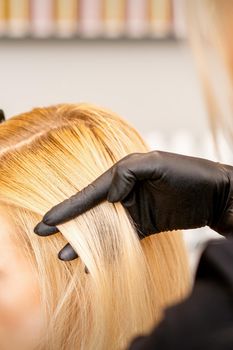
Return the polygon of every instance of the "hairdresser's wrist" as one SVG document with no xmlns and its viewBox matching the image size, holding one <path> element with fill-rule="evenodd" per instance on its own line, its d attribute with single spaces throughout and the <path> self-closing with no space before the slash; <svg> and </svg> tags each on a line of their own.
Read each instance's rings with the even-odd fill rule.
<svg viewBox="0 0 233 350">
<path fill-rule="evenodd" d="M 221 234 L 228 237 L 233 235 L 233 166 L 222 164 L 217 163 L 218 166 L 223 175 L 221 184 L 216 183 L 216 192 L 214 196 L 213 216 L 211 224 L 209 225 L 212 229 Z"/>
</svg>

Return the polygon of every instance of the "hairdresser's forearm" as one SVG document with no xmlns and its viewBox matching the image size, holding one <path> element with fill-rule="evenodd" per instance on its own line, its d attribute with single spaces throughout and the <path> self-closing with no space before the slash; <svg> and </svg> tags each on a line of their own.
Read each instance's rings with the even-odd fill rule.
<svg viewBox="0 0 233 350">
<path fill-rule="evenodd" d="M 189 298 L 180 304 L 171 308 L 166 311 L 164 319 L 151 333 L 146 336 L 141 336 L 134 339 L 128 349 L 129 350 L 172 350 L 174 349 L 185 350 L 189 349 L 196 350 L 210 349 L 219 350 L 231 349 L 233 338 L 231 330 L 233 326 L 233 321 L 232 296 L 229 296 L 227 288 L 210 282 L 207 282 L 196 286 L 194 291 Z M 216 329 L 227 335 L 224 337 L 217 337 Z"/>
<path fill-rule="evenodd" d="M 185 350 L 189 349 L 196 350 L 206 349 L 223 350 L 227 350 L 232 348 L 233 340 L 233 306 L 232 302 L 233 292 L 233 268 L 233 240 L 218 239 L 209 243 L 202 254 L 197 271 L 193 290 L 188 298 L 179 304 L 171 307 L 165 311 L 165 315 L 163 320 L 153 331 L 149 336 L 141 336 L 134 340 L 128 350 L 169 350 L 174 349 Z"/>
</svg>

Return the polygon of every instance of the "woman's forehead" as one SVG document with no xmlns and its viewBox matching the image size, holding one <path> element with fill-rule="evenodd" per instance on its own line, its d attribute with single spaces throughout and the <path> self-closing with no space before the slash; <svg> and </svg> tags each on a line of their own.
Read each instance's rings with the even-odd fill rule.
<svg viewBox="0 0 233 350">
<path fill-rule="evenodd" d="M 5 272 L 3 273 L 14 274 L 25 271 L 25 264 L 27 263 L 27 259 L 22 248 L 22 244 L 20 244 L 20 239 L 16 239 L 17 234 L 15 234 L 15 227 L 14 223 L 11 218 L 6 211 L 6 207 L 1 207 L 0 210 L 0 273 Z"/>
<path fill-rule="evenodd" d="M 10 217 L 7 213 L 6 208 L 2 205 L 0 205 L 0 230 L 1 234 L 4 234 L 5 231 L 8 231 L 8 233 L 11 229 L 11 225 L 12 227 Z"/>
<path fill-rule="evenodd" d="M 6 207 L 0 205 L 0 258 L 2 253 L 3 254 L 6 249 L 6 247 L 9 249 L 13 249 L 13 241 L 12 239 L 14 231 L 14 225 L 10 216 L 7 212 Z"/>
</svg>

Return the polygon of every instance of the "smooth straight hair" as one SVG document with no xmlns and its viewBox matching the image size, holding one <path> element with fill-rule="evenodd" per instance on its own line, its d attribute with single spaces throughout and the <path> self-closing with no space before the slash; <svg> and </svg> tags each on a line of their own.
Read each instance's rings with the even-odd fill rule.
<svg viewBox="0 0 233 350">
<path fill-rule="evenodd" d="M 138 334 L 149 332 L 154 324 L 160 320 L 165 306 L 183 299 L 189 289 L 189 271 L 186 253 L 181 233 L 177 231 L 158 234 L 139 240 L 134 226 L 122 205 L 104 202 L 77 218 L 58 226 L 60 233 L 46 238 L 38 237 L 32 230 L 47 210 L 83 188 L 123 157 L 132 152 L 147 152 L 148 148 L 136 130 L 121 118 L 110 111 L 86 104 L 63 104 L 44 108 L 36 108 L 29 112 L 14 117 L 0 125 L 0 203 L 10 216 L 14 227 L 13 239 L 17 241 L 19 249 L 24 249 L 30 263 L 35 267 L 38 277 L 45 327 L 39 349 L 63 350 L 72 349 L 97 350 L 124 349 L 132 338 Z M 71 243 L 80 258 L 69 262 L 60 261 L 57 257 L 57 253 L 67 241 Z M 88 275 L 84 271 L 85 265 L 89 271 Z"/>
<path fill-rule="evenodd" d="M 218 152 L 219 135 L 223 134 L 232 149 L 233 143 L 233 45 L 232 41 L 233 31 L 233 1 L 229 0 L 188 0 L 186 2 L 188 33 L 193 50 L 201 80 L 212 132 L 214 137 L 215 143 Z"/>
</svg>

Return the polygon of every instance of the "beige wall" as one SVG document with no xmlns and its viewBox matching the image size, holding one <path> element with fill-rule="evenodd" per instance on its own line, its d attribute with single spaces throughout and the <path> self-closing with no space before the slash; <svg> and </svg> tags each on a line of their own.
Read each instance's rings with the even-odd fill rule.
<svg viewBox="0 0 233 350">
<path fill-rule="evenodd" d="M 137 42 L 127 41 L 81 41 L 75 40 L 65 41 L 47 40 L 43 41 L 21 40 L 0 40 L 0 78 L 1 84 L 0 105 L 6 112 L 8 116 L 24 111 L 38 105 L 44 105 L 62 102 L 71 102 L 82 101 L 91 102 L 106 106 L 121 114 L 131 121 L 141 132 L 146 133 L 152 129 L 173 133 L 173 131 L 181 128 L 188 129 L 195 133 L 202 134 L 202 130 L 206 127 L 205 115 L 192 60 L 189 51 L 183 44 L 172 41 L 159 42 L 155 41 L 141 41 Z"/>
</svg>

